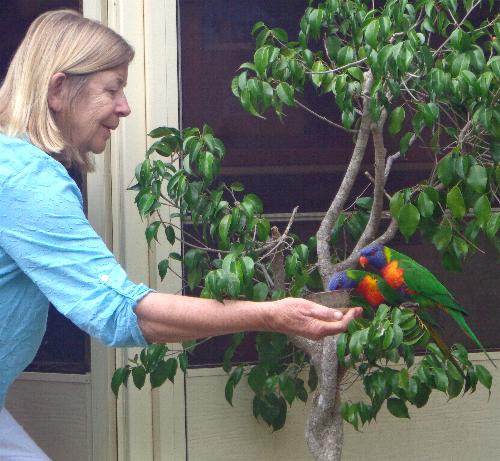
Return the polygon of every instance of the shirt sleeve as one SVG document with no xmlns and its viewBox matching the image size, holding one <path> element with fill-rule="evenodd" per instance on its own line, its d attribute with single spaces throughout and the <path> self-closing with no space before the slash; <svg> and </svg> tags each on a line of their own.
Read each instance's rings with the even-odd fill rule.
<svg viewBox="0 0 500 461">
<path fill-rule="evenodd" d="M 12 175 L 0 185 L 0 244 L 19 267 L 39 288 L 55 308 L 79 327 L 108 346 L 143 346 L 148 345 L 138 325 L 134 309 L 138 301 L 151 291 L 146 285 L 133 283 L 89 223 L 83 212 L 81 193 L 73 180 L 58 162 L 47 156 L 47 159 L 36 159 L 20 171 Z"/>
</svg>

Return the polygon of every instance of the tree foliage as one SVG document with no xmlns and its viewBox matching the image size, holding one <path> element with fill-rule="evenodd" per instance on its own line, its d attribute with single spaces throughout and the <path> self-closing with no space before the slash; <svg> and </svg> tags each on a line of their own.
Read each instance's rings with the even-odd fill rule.
<svg viewBox="0 0 500 461">
<path fill-rule="evenodd" d="M 263 201 L 240 183 L 226 184 L 218 179 L 226 148 L 209 127 L 183 129 L 160 127 L 148 134 L 155 139 L 135 173 L 138 211 L 148 221 L 146 236 L 148 243 L 165 238 L 171 245 L 181 238 L 186 248 L 182 255 L 174 252 L 157 266 L 162 279 L 169 270 L 171 259 L 184 261 L 184 283 L 203 297 L 262 300 L 304 295 L 322 289 L 332 272 L 355 265 L 360 248 L 374 241 L 387 242 L 398 231 L 407 239 L 418 233 L 434 244 L 448 270 L 460 270 L 468 257 L 478 249 L 480 236 L 486 236 L 500 252 L 499 228 L 500 146 L 500 25 L 490 0 L 432 0 L 375 2 L 358 0 L 308 1 L 296 38 L 290 40 L 287 31 L 258 22 L 251 30 L 256 39 L 253 60 L 242 64 L 230 87 L 246 111 L 260 118 L 273 112 L 285 122 L 287 110 L 305 110 L 336 130 L 347 132 L 354 138 L 353 153 L 343 181 L 316 235 L 303 242 L 292 231 L 294 212 L 286 229 L 279 231 L 265 218 Z M 454 345 L 448 358 L 437 348 L 416 311 L 404 306 L 384 306 L 351 323 L 348 331 L 336 340 L 337 357 L 342 370 L 340 388 L 349 384 L 354 374 L 362 379 L 366 400 L 362 402 L 344 402 L 338 412 L 355 427 L 373 420 L 384 403 L 395 417 L 409 417 L 408 404 L 418 408 L 426 404 L 432 390 L 441 391 L 451 398 L 476 389 L 478 382 L 490 390 L 491 376 L 485 367 L 471 363 L 462 345 Z M 287 409 L 296 399 L 305 401 L 321 380 L 323 371 L 310 366 L 311 344 L 279 334 L 257 333 L 257 364 L 232 366 L 232 358 L 245 334 L 234 334 L 224 357 L 224 369 L 229 375 L 224 395 L 231 404 L 235 387 L 245 377 L 254 393 L 253 413 L 276 430 L 284 426 Z M 141 388 L 148 373 L 153 387 L 173 378 L 178 368 L 186 370 L 190 342 L 178 357 L 164 346 L 154 345 L 144 350 L 130 365 L 116 371 L 112 386 L 115 393 L 131 374 L 135 385 Z M 402 190 L 386 191 L 384 187 L 393 165 L 410 154 L 431 160 L 427 179 Z M 356 198 L 353 209 L 346 205 L 366 152 L 373 148 L 374 160 L 371 195 Z M 325 104 L 337 104 L 340 123 L 327 119 L 306 106 L 304 95 L 307 87 L 313 87 Z M 165 206 L 178 210 L 167 218 L 162 215 Z M 383 208 L 390 210 L 390 224 L 382 220 Z M 391 153 L 386 146 L 389 137 L 398 147 Z M 415 349 L 423 350 L 422 358 L 414 362 Z M 183 231 L 176 224 L 177 217 L 185 227 Z M 347 248 L 341 234 L 349 237 Z"/>
</svg>

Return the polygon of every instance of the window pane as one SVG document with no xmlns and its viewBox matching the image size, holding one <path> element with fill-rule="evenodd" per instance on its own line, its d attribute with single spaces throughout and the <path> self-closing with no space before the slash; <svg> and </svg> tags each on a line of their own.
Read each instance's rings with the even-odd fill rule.
<svg viewBox="0 0 500 461">
<path fill-rule="evenodd" d="M 226 180 L 244 182 L 247 191 L 261 195 L 267 213 L 288 213 L 299 204 L 299 212 L 324 212 L 338 188 L 353 147 L 352 136 L 319 121 L 309 113 L 296 109 L 287 109 L 284 125 L 270 112 L 264 121 L 248 114 L 233 95 L 230 86 L 239 66 L 244 62 L 253 60 L 255 42 L 250 32 L 254 24 L 261 20 L 270 27 L 283 27 L 292 39 L 296 38 L 300 18 L 308 4 L 303 0 L 284 0 L 280 1 L 214 0 L 207 1 L 183 0 L 180 4 L 182 99 L 182 127 L 210 125 L 227 147 L 227 155 L 223 163 L 222 173 Z M 405 246 L 403 250 L 434 271 L 471 315 L 467 321 L 487 347 L 494 348 L 500 345 L 494 331 L 500 330 L 500 319 L 492 315 L 498 304 L 496 297 L 498 278 L 500 274 L 498 260 L 493 261 L 479 253 L 472 257 L 463 273 L 457 274 L 443 271 L 436 250 L 429 244 L 414 240 L 408 246 L 399 240 L 393 243 L 396 248 Z M 424 151 L 412 153 L 406 160 L 396 163 L 386 188 L 390 193 L 425 178 L 432 164 L 430 156 Z M 332 95 L 317 96 L 311 89 L 300 100 L 314 111 L 338 123 L 339 119 Z M 211 346 L 195 356 L 192 362 L 196 364 L 220 363 L 226 338 L 210 341 Z M 448 341 L 460 341 L 472 348 L 473 344 L 450 322 L 443 319 L 445 325 L 443 334 Z M 294 226 L 293 231 L 304 236 L 312 235 L 317 231 L 318 221 L 301 222 Z M 361 177 L 352 192 L 355 197 L 370 184 L 367 179 Z M 399 149 L 388 139 L 386 148 L 390 154 Z M 367 168 L 371 168 L 371 148 L 369 147 L 366 162 Z M 254 353 L 242 354 L 243 360 L 251 360 Z M 480 267 L 492 267 L 486 275 Z"/>
</svg>

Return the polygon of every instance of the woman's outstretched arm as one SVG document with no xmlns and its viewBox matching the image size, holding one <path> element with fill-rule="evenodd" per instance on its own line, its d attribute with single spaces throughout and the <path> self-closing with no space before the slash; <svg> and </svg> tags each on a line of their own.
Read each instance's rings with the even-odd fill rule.
<svg viewBox="0 0 500 461">
<path fill-rule="evenodd" d="M 301 298 L 286 298 L 278 301 L 260 302 L 227 300 L 220 302 L 216 300 L 159 293 L 148 293 L 137 305 L 135 310 L 139 325 L 145 338 L 151 342 L 175 342 L 242 331 L 271 331 L 302 336 L 311 339 L 319 339 L 325 336 L 340 333 L 346 329 L 348 322 L 362 313 L 362 308 L 352 308 L 344 315 L 339 311 L 323 306 Z"/>
</svg>

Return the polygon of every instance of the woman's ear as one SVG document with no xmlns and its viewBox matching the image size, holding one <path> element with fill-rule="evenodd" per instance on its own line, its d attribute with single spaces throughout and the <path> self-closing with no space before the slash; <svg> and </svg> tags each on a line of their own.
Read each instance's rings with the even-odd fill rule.
<svg viewBox="0 0 500 461">
<path fill-rule="evenodd" d="M 65 74 L 61 72 L 57 72 L 51 77 L 49 81 L 48 98 L 48 104 L 50 109 L 56 113 L 61 111 L 64 107 L 65 85 L 67 78 Z"/>
</svg>

